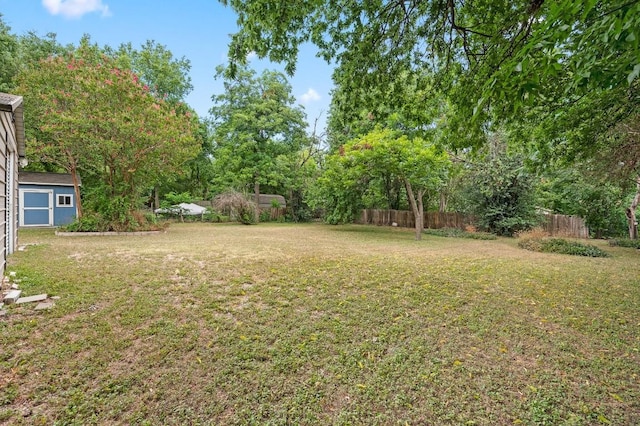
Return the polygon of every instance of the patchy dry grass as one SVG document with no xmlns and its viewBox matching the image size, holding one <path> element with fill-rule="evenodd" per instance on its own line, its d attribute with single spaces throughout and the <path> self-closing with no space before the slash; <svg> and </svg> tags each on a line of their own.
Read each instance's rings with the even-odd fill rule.
<svg viewBox="0 0 640 426">
<path fill-rule="evenodd" d="M 38 243 L 10 257 L 9 270 L 16 270 L 25 294 L 45 292 L 62 297 L 50 312 L 34 312 L 32 306 L 13 306 L 0 322 L 0 422 L 11 424 L 458 424 L 478 425 L 515 424 L 640 424 L 640 252 L 598 244 L 613 257 L 597 259 L 531 252 L 516 248 L 516 240 L 478 241 L 425 236 L 417 243 L 410 230 L 356 226 L 173 224 L 166 234 L 137 237 L 56 237 L 48 230 L 20 231 L 21 244 Z"/>
</svg>

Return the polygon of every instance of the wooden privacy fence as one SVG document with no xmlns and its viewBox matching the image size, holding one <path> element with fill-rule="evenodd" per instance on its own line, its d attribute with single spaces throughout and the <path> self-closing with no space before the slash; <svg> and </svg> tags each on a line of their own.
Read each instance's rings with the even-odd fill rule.
<svg viewBox="0 0 640 426">
<path fill-rule="evenodd" d="M 542 226 L 546 232 L 553 236 L 580 238 L 589 238 L 589 230 L 583 218 L 576 216 L 571 216 L 555 214 L 544 214 L 544 221 Z"/>
<path fill-rule="evenodd" d="M 392 226 L 395 222 L 396 226 L 411 228 L 415 227 L 415 222 L 413 212 L 401 210 L 392 210 L 364 209 L 356 223 Z M 464 229 L 468 225 L 472 225 L 474 221 L 472 216 L 454 212 L 448 212 L 444 213 L 436 212 L 424 212 L 424 227 L 431 229 L 446 228 L 444 227 Z"/>
<path fill-rule="evenodd" d="M 589 238 L 589 230 L 585 223 L 584 219 L 576 216 L 569 216 L 553 214 L 544 214 L 541 227 L 552 236 L 558 236 L 578 238 Z M 399 227 L 404 227 L 411 228 L 415 227 L 415 222 L 413 212 L 401 210 L 392 210 L 364 209 L 356 222 L 360 224 L 369 224 L 385 226 L 393 226 L 394 222 Z M 471 226 L 475 224 L 475 217 L 454 212 L 449 212 L 443 213 L 430 211 L 424 213 L 424 227 L 429 229 L 452 228 L 465 229 L 466 226 Z"/>
<path fill-rule="evenodd" d="M 274 221 L 280 220 L 281 217 L 285 216 L 286 212 L 286 208 L 282 207 L 271 207 L 267 209 L 261 209 L 261 212 L 265 212 L 265 211 L 269 212 L 269 220 Z"/>
</svg>

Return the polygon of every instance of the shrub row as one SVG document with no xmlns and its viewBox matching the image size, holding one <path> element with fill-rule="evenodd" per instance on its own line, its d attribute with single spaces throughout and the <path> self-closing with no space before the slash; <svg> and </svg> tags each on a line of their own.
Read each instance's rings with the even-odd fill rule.
<svg viewBox="0 0 640 426">
<path fill-rule="evenodd" d="M 612 246 L 624 247 L 640 249 L 640 240 L 624 239 L 613 239 L 609 240 L 609 245 Z"/>
<path fill-rule="evenodd" d="M 61 230 L 68 232 L 105 232 L 114 231 L 123 232 L 164 230 L 169 223 L 158 221 L 154 214 L 146 212 L 139 212 L 139 211 L 126 218 L 126 221 L 119 221 L 109 220 L 99 213 L 93 212 L 86 213 L 79 219 L 61 228 Z"/>
<path fill-rule="evenodd" d="M 470 232 L 456 228 L 440 228 L 438 229 L 426 229 L 423 231 L 425 234 L 444 237 L 463 238 L 475 239 L 482 240 L 493 240 L 497 239 L 497 236 L 493 234 L 484 232 Z"/>
<path fill-rule="evenodd" d="M 595 246 L 567 240 L 559 238 L 525 238 L 518 241 L 518 246 L 524 249 L 541 252 L 574 255 L 592 257 L 609 257 L 610 255 L 601 249 Z"/>
</svg>

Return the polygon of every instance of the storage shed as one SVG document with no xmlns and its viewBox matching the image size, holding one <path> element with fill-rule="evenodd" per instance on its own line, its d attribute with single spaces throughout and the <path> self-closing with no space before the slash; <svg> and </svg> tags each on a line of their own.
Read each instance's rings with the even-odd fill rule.
<svg viewBox="0 0 640 426">
<path fill-rule="evenodd" d="M 23 106 L 23 97 L 0 92 L 0 221 L 0 277 L 3 275 L 6 263 L 6 257 L 14 251 L 17 245 L 18 207 L 18 165 L 25 162 L 25 140 Z"/>
<path fill-rule="evenodd" d="M 75 200 L 73 181 L 70 174 L 33 172 L 19 171 L 19 182 L 20 226 L 62 226 L 71 223 L 77 216 L 77 200 Z"/>
</svg>

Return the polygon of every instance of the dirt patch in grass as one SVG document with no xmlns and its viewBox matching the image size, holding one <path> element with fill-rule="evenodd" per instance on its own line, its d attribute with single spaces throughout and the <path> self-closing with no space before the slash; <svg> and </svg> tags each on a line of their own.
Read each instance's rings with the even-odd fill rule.
<svg viewBox="0 0 640 426">
<path fill-rule="evenodd" d="M 45 230 L 20 231 L 21 244 L 39 243 L 9 258 L 9 270 L 16 270 L 23 289 L 30 294 L 44 292 L 61 297 L 52 311 L 34 313 L 29 306 L 10 307 L 8 316 L 0 320 L 0 372 L 0 420 L 9 424 L 197 424 L 579 424 L 636 424 L 640 422 L 639 253 L 594 242 L 613 256 L 598 260 L 518 250 L 515 240 L 480 241 L 423 236 L 423 242 L 413 241 L 413 231 L 382 227 L 266 224 L 250 227 L 232 225 L 186 224 L 172 226 L 167 233 L 155 236 L 62 239 Z"/>
</svg>

